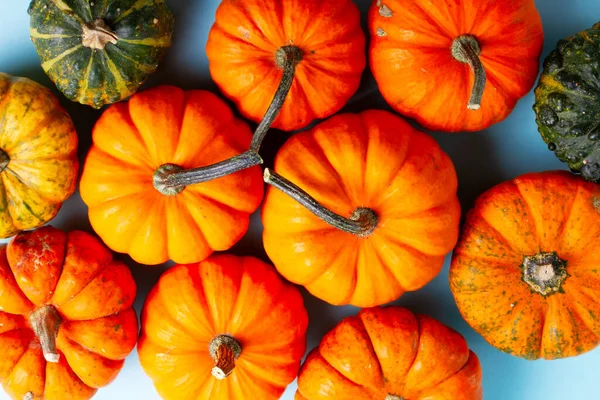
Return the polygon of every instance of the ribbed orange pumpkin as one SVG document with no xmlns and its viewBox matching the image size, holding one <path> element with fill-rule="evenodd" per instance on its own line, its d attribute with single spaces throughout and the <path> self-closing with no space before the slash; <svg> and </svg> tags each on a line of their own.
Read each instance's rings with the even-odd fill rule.
<svg viewBox="0 0 600 400">
<path fill-rule="evenodd" d="M 228 106 L 216 96 L 206 91 L 185 91 L 171 86 L 161 86 L 135 94 L 127 103 L 117 103 L 107 109 L 94 127 L 92 146 L 86 160 L 80 187 L 81 196 L 89 208 L 89 218 L 94 229 L 109 247 L 116 251 L 130 254 L 133 259 L 144 264 L 159 264 L 170 259 L 182 263 L 197 262 L 206 258 L 214 251 L 230 249 L 248 230 L 250 214 L 257 209 L 262 199 L 264 187 L 258 166 L 227 175 L 232 172 L 262 162 L 256 153 L 245 153 L 251 141 L 251 132 L 245 123 L 235 118 Z"/>
<path fill-rule="evenodd" d="M 67 233 L 47 226 L 37 230 L 19 234 L 7 246 L 0 249 L 0 384 L 14 400 L 81 400 L 91 398 L 99 388 L 107 385 L 118 375 L 126 358 L 136 345 L 138 331 L 137 316 L 132 307 L 136 294 L 136 285 L 126 265 L 112 260 L 112 255 L 99 240 L 84 232 L 75 231 Z"/>
<path fill-rule="evenodd" d="M 287 385 L 296 378 L 306 347 L 306 332 L 308 319 L 301 295 L 295 287 L 283 281 L 272 267 L 252 257 L 238 257 L 227 255 L 214 255 L 200 264 L 174 266 L 165 273 L 148 296 L 142 315 L 142 332 L 138 349 L 141 365 L 154 382 L 158 393 L 166 400 L 195 399 L 227 400 L 238 399 L 251 399 L 270 400 L 279 398 Z"/>
<path fill-rule="evenodd" d="M 303 285 L 314 295 L 332 304 L 351 304 L 364 307 L 384 304 L 401 296 L 404 292 L 417 290 L 434 278 L 441 270 L 445 256 L 454 246 L 458 237 L 460 206 L 456 195 L 457 177 L 451 160 L 431 137 L 412 128 L 406 121 L 388 112 L 371 110 L 358 114 L 345 114 L 336 116 L 308 131 L 293 136 L 280 150 L 275 161 L 275 172 L 266 171 L 266 181 L 277 188 L 269 188 L 262 210 L 264 249 L 281 274 L 292 282 Z"/>
<path fill-rule="evenodd" d="M 415 120 L 428 129 L 453 132 L 481 130 L 506 118 L 519 100 L 531 90 L 539 71 L 539 59 L 543 45 L 543 33 L 541 20 L 533 0 L 488 1 L 476 0 L 374 0 L 369 16 L 369 28 L 371 36 L 370 60 L 371 68 L 385 99 L 397 111 Z"/>
<path fill-rule="evenodd" d="M 491 344 L 504 352 L 528 359 L 553 359 L 574 356 L 590 350 L 600 342 L 600 187 L 566 171 L 528 174 L 498 185 L 482 195 L 468 215 L 458 246 L 455 250 L 450 271 L 450 285 L 460 311 L 467 322 Z"/>
<path fill-rule="evenodd" d="M 412 314 L 409 310 L 397 307 L 378 308 L 361 310 L 358 316 L 344 319 L 324 337 L 319 346 L 309 354 L 299 374 L 296 400 L 361 400 L 365 399 L 388 400 L 418 399 L 423 400 L 482 400 L 482 372 L 477 356 L 469 350 L 466 342 L 460 334 L 428 316 Z"/>
<path fill-rule="evenodd" d="M 282 109 L 273 126 L 285 130 L 292 130 L 304 127 L 317 118 L 328 117 L 341 109 L 357 89 L 366 64 L 365 49 L 365 37 L 360 25 L 360 15 L 357 6 L 350 0 L 325 1 L 321 0 L 223 0 L 217 10 L 215 23 L 210 32 L 206 49 L 212 77 L 224 94 L 234 101 L 244 116 L 255 121 L 260 121 L 274 98 Z"/>
</svg>

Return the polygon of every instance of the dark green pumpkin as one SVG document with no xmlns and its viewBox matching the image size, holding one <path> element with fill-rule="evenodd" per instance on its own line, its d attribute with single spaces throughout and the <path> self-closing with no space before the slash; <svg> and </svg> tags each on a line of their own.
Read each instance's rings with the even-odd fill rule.
<svg viewBox="0 0 600 400">
<path fill-rule="evenodd" d="M 135 93 L 146 80 L 156 69 L 166 50 L 170 46 L 174 20 L 171 12 L 164 0 L 33 0 L 29 6 L 31 38 L 41 59 L 43 68 L 59 89 L 68 99 L 98 108 L 124 99 Z"/>
<path fill-rule="evenodd" d="M 544 62 L 544 68 L 538 86 L 535 91 L 535 100 L 534 109 L 539 130 L 543 139 L 560 160 L 567 163 L 573 172 L 580 172 L 585 179 L 592 181 L 600 181 L 600 22 L 591 28 L 567 39 L 559 41 L 556 49 L 551 52 Z"/>
</svg>

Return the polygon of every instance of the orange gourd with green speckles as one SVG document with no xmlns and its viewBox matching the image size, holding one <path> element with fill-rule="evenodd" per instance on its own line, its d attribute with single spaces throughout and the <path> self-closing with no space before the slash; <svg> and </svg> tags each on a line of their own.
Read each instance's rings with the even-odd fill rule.
<svg viewBox="0 0 600 400">
<path fill-rule="evenodd" d="M 58 212 L 63 202 L 72 195 L 76 187 L 78 168 L 77 150 L 78 140 L 74 126 L 68 114 L 63 110 L 55 96 L 46 88 L 26 78 L 19 78 L 0 73 L 0 237 L 5 238 L 13 236 L 20 231 L 38 227 L 50 221 Z"/>
<path fill-rule="evenodd" d="M 363 309 L 357 316 L 344 319 L 324 337 L 319 346 L 309 354 L 299 374 L 296 400 L 355 400 L 359 399 L 392 400 L 416 399 L 425 400 L 482 400 L 482 372 L 477 356 L 469 350 L 465 339 L 458 333 L 426 315 L 415 315 L 406 309 L 398 307 Z"/>
<path fill-rule="evenodd" d="M 0 249 L 0 348 L 2 352 L 0 359 L 0 382 L 5 391 L 15 400 L 82 400 L 91 398 L 99 388 L 107 385 L 116 377 L 136 343 L 138 330 L 137 316 L 132 307 L 136 294 L 136 286 L 129 270 L 124 264 L 113 260 L 112 255 L 98 239 L 84 232 L 76 231 L 66 233 L 49 226 L 34 231 L 18 234 L 8 245 Z"/>
<path fill-rule="evenodd" d="M 570 173 L 562 171 L 527 174 L 497 186 L 480 196 L 467 218 L 450 268 L 450 285 L 460 311 L 467 322 L 491 344 L 504 352 L 528 359 L 554 359 L 575 356 L 590 350 L 600 342 L 600 198 L 600 186 L 588 182 Z"/>
</svg>

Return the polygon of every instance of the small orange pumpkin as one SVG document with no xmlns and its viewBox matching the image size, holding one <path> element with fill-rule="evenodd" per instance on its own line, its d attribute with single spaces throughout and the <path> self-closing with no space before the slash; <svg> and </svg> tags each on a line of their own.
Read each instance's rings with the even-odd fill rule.
<svg viewBox="0 0 600 400">
<path fill-rule="evenodd" d="M 278 399 L 286 388 L 296 377 L 306 348 L 307 315 L 300 292 L 293 286 L 283 281 L 271 266 L 251 257 L 238 257 L 227 255 L 216 255 L 198 264 L 176 266 L 165 272 L 147 298 L 142 314 L 142 331 L 138 348 L 141 365 L 154 382 L 156 389 L 165 400 L 196 399 L 228 400 L 235 399 Z"/>
<path fill-rule="evenodd" d="M 262 199 L 264 187 L 258 165 L 262 161 L 256 152 L 247 152 L 252 136 L 247 125 L 235 117 L 227 105 L 215 95 L 205 91 L 185 91 L 171 86 L 161 86 L 135 94 L 127 103 L 118 103 L 109 107 L 95 125 L 93 133 L 93 143 L 85 163 L 80 188 L 82 198 L 89 208 L 89 218 L 94 229 L 110 248 L 121 253 L 127 253 L 135 260 L 143 264 L 159 264 L 170 259 L 180 263 L 189 263 L 203 260 L 216 250 L 226 250 L 235 244 L 248 230 L 250 214 L 257 209 Z"/>
<path fill-rule="evenodd" d="M 450 285 L 460 311 L 467 322 L 491 344 L 504 352 L 528 359 L 553 359 L 575 356 L 595 348 L 600 341 L 600 273 L 598 269 L 600 258 L 600 187 L 565 171 L 527 174 L 494 187 L 479 197 L 473 209 L 469 213 L 454 254 L 450 271 Z"/>
<path fill-rule="evenodd" d="M 415 120 L 427 129 L 454 132 L 482 130 L 506 118 L 519 100 L 531 90 L 539 71 L 539 59 L 543 45 L 543 33 L 541 20 L 533 0 L 492 1 L 470 0 L 374 0 L 369 15 L 369 28 L 371 36 L 370 61 L 372 71 L 382 94 L 393 109 Z"/>
<path fill-rule="evenodd" d="M 76 188 L 79 165 L 77 153 L 78 139 L 72 120 L 60 105 L 58 100 L 49 89 L 26 78 L 18 78 L 0 72 L 0 238 L 8 238 L 23 230 L 36 228 L 43 225 L 56 216 L 62 205 L 74 192 Z"/>
<path fill-rule="evenodd" d="M 406 121 L 388 112 L 371 110 L 358 114 L 338 115 L 318 125 L 312 130 L 294 135 L 280 150 L 275 161 L 275 172 L 265 170 L 265 181 L 276 187 L 269 188 L 262 209 L 264 247 L 268 255 L 282 275 L 292 282 L 303 285 L 315 296 L 335 305 L 348 304 L 365 307 L 383 304 L 396 299 L 405 292 L 419 289 L 435 277 L 441 269 L 446 255 L 454 246 L 458 237 L 460 206 L 456 195 L 457 177 L 451 160 L 431 137 L 412 128 Z"/>
<path fill-rule="evenodd" d="M 215 22 L 210 32 L 206 49 L 212 78 L 226 96 L 233 100 L 243 115 L 251 120 L 260 121 L 269 109 L 282 111 L 272 126 L 288 131 L 304 127 L 317 118 L 325 118 L 340 110 L 359 87 L 362 73 L 366 65 L 365 48 L 365 36 L 360 25 L 360 14 L 357 6 L 350 0 L 323 1 L 319 0 L 274 0 L 267 2 L 263 0 L 223 0 L 217 10 Z"/>
<path fill-rule="evenodd" d="M 128 268 L 121 262 L 113 261 L 112 255 L 99 240 L 84 232 L 74 231 L 69 233 L 47 226 L 37 230 L 19 234 L 8 245 L 0 249 L 0 346 L 2 353 L 0 360 L 0 384 L 14 400 L 55 399 L 83 400 L 91 398 L 99 388 L 107 385 L 116 377 L 136 343 L 138 330 L 137 316 L 132 307 L 136 294 L 136 286 Z"/>
<path fill-rule="evenodd" d="M 406 309 L 398 307 L 364 309 L 356 316 L 344 319 L 324 337 L 319 346 L 309 354 L 299 374 L 296 400 L 354 400 L 358 399 L 399 400 L 405 399 L 482 400 L 482 371 L 476 354 L 470 351 L 464 338 L 452 329 L 425 315 L 415 315 Z"/>
</svg>

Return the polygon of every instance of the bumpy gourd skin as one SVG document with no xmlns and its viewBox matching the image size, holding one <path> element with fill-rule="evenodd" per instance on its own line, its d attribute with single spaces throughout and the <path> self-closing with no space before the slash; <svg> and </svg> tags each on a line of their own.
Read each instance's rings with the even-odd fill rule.
<svg viewBox="0 0 600 400">
<path fill-rule="evenodd" d="M 542 137 L 552 151 L 575 172 L 580 172 L 585 179 L 592 181 L 600 181 L 600 116 L 598 112 L 600 105 L 600 23 L 596 23 L 592 28 L 567 39 L 559 41 L 556 49 L 549 54 L 544 63 L 544 69 L 535 93 L 536 100 L 534 107 L 537 116 L 536 121 Z"/>
</svg>

